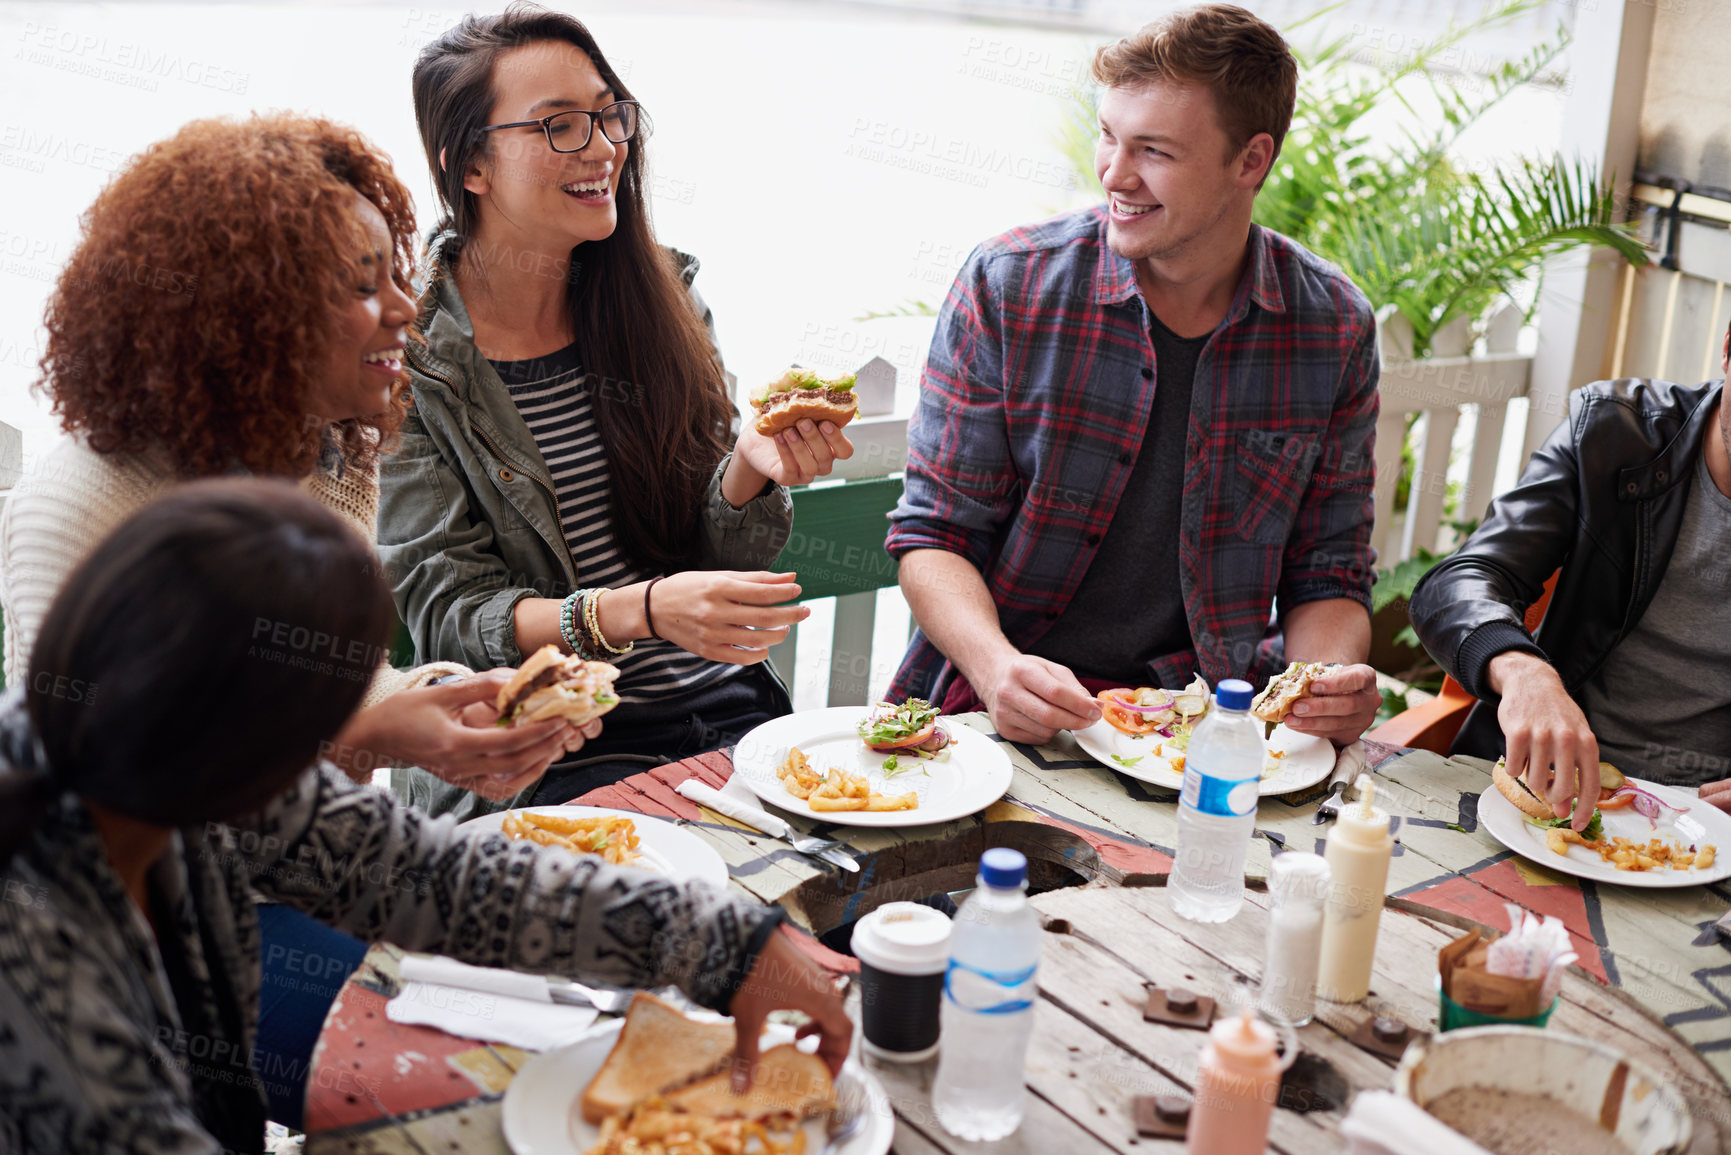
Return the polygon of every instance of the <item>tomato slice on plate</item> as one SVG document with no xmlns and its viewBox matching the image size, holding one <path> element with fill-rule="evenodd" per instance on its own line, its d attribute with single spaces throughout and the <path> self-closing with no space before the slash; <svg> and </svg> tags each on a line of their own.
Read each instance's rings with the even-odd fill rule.
<svg viewBox="0 0 1731 1155">
<path fill-rule="evenodd" d="M 1144 735 L 1152 732 L 1157 728 L 1155 723 L 1136 711 L 1125 709 L 1117 695 L 1125 691 L 1108 689 L 1099 691 L 1096 698 L 1101 702 L 1103 719 L 1121 732 L 1134 736 Z"/>
<path fill-rule="evenodd" d="M 872 750 L 888 751 L 916 746 L 931 737 L 936 725 L 935 719 L 919 731 L 901 738 L 879 743 L 867 743 Z"/>
</svg>

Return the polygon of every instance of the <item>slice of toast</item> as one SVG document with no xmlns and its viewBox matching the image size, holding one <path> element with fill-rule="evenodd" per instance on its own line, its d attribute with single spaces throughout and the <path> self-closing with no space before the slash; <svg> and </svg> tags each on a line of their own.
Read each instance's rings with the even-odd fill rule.
<svg viewBox="0 0 1731 1155">
<path fill-rule="evenodd" d="M 769 1116 L 787 1114 L 800 1119 L 829 1108 L 833 1103 L 833 1086 L 827 1065 L 817 1056 L 801 1051 L 791 1044 L 782 1044 L 760 1053 L 752 1088 L 743 1096 L 732 1091 L 731 1071 L 726 1069 L 666 1095 L 665 1102 L 670 1109 L 715 1118 L 739 1118 L 760 1120 Z"/>
<path fill-rule="evenodd" d="M 689 1084 L 727 1065 L 734 1051 L 735 1031 L 731 1021 L 699 1022 L 688 1018 L 672 1005 L 646 992 L 638 992 L 634 997 L 619 1036 L 609 1054 L 580 1097 L 580 1112 L 587 1123 L 596 1124 L 609 1115 L 622 1114 L 640 1100 Z"/>
</svg>

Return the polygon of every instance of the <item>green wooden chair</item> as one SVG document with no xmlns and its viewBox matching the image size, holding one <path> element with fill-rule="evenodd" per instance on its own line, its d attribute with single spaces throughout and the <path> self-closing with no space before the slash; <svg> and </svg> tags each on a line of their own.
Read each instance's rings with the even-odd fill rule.
<svg viewBox="0 0 1731 1155">
<path fill-rule="evenodd" d="M 867 704 L 877 590 L 897 584 L 897 564 L 884 550 L 888 513 L 894 508 L 902 493 L 902 479 L 898 475 L 794 489 L 794 522 L 791 537 L 772 569 L 797 572 L 805 601 L 834 596 L 837 600 L 830 661 L 828 702 L 830 706 Z M 795 626 L 784 642 L 770 649 L 770 661 L 786 683 L 793 685 L 799 631 Z"/>
</svg>

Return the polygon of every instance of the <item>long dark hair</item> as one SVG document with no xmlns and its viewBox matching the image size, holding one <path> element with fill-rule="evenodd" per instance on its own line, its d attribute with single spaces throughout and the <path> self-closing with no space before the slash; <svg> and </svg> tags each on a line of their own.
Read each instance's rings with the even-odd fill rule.
<svg viewBox="0 0 1731 1155">
<path fill-rule="evenodd" d="M 591 391 L 591 398 L 612 478 L 613 523 L 621 548 L 638 562 L 658 567 L 689 565 L 698 553 L 701 502 L 712 474 L 729 447 L 728 428 L 733 412 L 722 369 L 669 254 L 655 242 L 645 201 L 647 117 L 629 149 L 617 190 L 617 226 L 607 239 L 583 243 L 566 290 L 572 328 L 588 373 L 636 387 Z M 457 244 L 443 254 L 453 265 L 478 226 L 477 197 L 462 187 L 465 171 L 489 146 L 482 128 L 494 104 L 494 65 L 503 52 L 537 42 L 566 41 L 584 52 L 621 101 L 632 96 L 584 25 L 574 17 L 527 3 L 514 3 L 502 15 L 468 16 L 421 51 L 413 72 L 413 97 L 423 146 L 446 216 L 437 227 L 457 233 Z"/>
<path fill-rule="evenodd" d="M 29 664 L 25 703 L 45 764 L 0 773 L 0 866 L 9 860 L 47 805 L 67 789 L 109 810 L 153 825 L 176 827 L 229 819 L 262 806 L 305 769 L 358 706 L 384 652 L 395 611 L 370 549 L 338 517 L 285 481 L 223 479 L 188 483 L 141 510 L 118 528 L 69 576 L 44 619 Z"/>
</svg>

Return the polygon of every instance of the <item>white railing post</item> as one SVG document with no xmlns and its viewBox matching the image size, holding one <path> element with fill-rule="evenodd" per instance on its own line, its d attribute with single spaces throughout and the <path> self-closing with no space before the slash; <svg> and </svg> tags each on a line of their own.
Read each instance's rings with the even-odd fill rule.
<svg viewBox="0 0 1731 1155">
<path fill-rule="evenodd" d="M 1376 477 L 1374 508 L 1373 542 L 1383 566 L 1391 565 L 1402 557 L 1399 538 L 1394 534 L 1394 501 L 1404 445 L 1408 409 L 1395 402 L 1387 373 L 1391 365 L 1411 363 L 1413 347 L 1413 331 L 1410 322 L 1391 305 L 1383 307 L 1377 314 L 1379 355 L 1384 374 L 1379 388 L 1382 398 L 1376 433 L 1375 453 Z"/>
<path fill-rule="evenodd" d="M 1453 540 L 1442 524 L 1451 472 L 1464 474 L 1461 513 L 1467 518 L 1477 517 L 1492 494 L 1509 400 L 1526 395 L 1532 359 L 1515 351 L 1524 315 L 1514 304 L 1505 302 L 1485 321 L 1486 352 L 1472 353 L 1472 318 L 1458 317 L 1433 334 L 1429 356 L 1413 359 L 1411 325 L 1390 308 L 1379 313 L 1379 340 L 1383 359 L 1377 451 L 1376 526 L 1374 538 L 1384 568 L 1414 555 L 1417 550 L 1445 550 Z M 1404 511 L 1393 508 L 1405 423 L 1413 412 L 1423 416 L 1413 429 L 1414 472 Z M 1477 411 L 1468 460 L 1451 470 L 1452 447 L 1463 407 L 1470 405 Z"/>
<path fill-rule="evenodd" d="M 1558 152 L 1566 160 L 1594 163 L 1606 180 L 1615 176 L 1617 197 L 1627 198 L 1636 163 L 1640 116 L 1657 5 L 1645 3 L 1576 4 L 1570 48 L 1569 93 L 1562 120 Z M 1570 391 L 1605 374 L 1608 337 L 1618 330 L 1613 324 L 1620 259 L 1606 249 L 1589 254 L 1577 250 L 1561 256 L 1547 267 L 1537 313 L 1538 343 L 1533 364 L 1523 463 L 1565 415 Z"/>
<path fill-rule="evenodd" d="M 1488 399 L 1478 402 L 1470 458 L 1461 499 L 1460 510 L 1463 521 L 1480 518 L 1491 497 L 1504 438 L 1508 403 Z M 1514 354 L 1523 322 L 1523 311 L 1512 302 L 1505 301 L 1492 315 L 1486 326 L 1486 351 L 1490 354 Z"/>
</svg>

